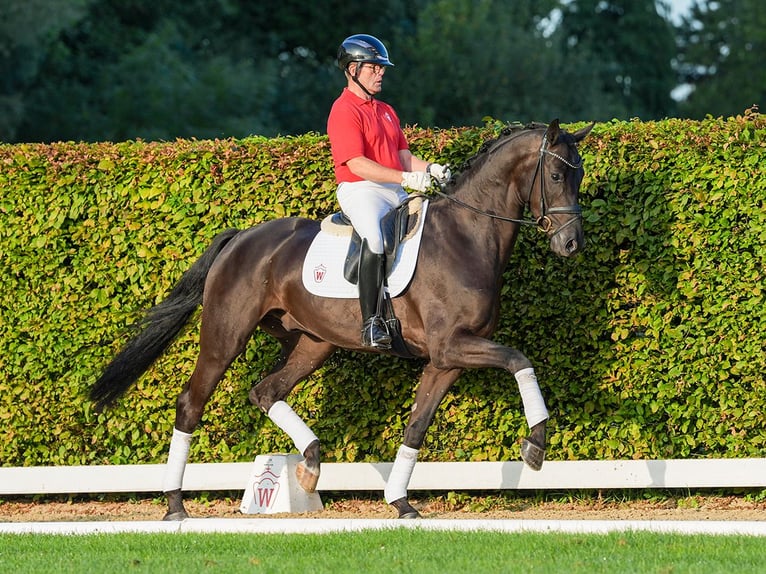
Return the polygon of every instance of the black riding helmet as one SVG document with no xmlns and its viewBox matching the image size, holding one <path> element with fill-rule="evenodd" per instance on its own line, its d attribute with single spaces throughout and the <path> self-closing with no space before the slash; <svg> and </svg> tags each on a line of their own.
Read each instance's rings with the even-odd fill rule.
<svg viewBox="0 0 766 574">
<path fill-rule="evenodd" d="M 387 50 L 383 43 L 373 36 L 365 34 L 357 34 L 348 37 L 343 41 L 338 50 L 337 59 L 338 66 L 341 70 L 346 71 L 349 64 L 353 62 L 368 63 L 377 64 L 385 66 L 395 66 L 389 59 Z"/>
</svg>

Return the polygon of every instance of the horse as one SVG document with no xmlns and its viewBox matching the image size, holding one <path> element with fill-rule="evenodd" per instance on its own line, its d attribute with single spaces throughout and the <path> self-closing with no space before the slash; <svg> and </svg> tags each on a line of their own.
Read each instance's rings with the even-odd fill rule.
<svg viewBox="0 0 766 574">
<path fill-rule="evenodd" d="M 585 244 L 578 193 L 585 172 L 576 146 L 591 131 L 593 124 L 569 134 L 555 121 L 504 128 L 498 136 L 485 142 L 462 172 L 430 198 L 415 270 L 407 289 L 390 301 L 410 355 L 424 362 L 411 412 L 384 491 L 385 501 L 404 519 L 421 517 L 408 500 L 407 488 L 422 443 L 443 397 L 466 368 L 501 368 L 513 374 L 517 382 L 530 434 L 520 442 L 521 458 L 532 470 L 540 470 L 545 457 L 548 413 L 531 361 L 520 351 L 489 340 L 498 323 L 501 280 L 522 225 L 535 226 L 545 234 L 553 253 L 570 258 L 582 250 Z M 243 350 L 257 327 L 275 338 L 282 348 L 274 368 L 249 390 L 249 400 L 289 436 L 302 457 L 295 473 L 304 491 L 314 492 L 320 475 L 320 441 L 285 400 L 294 387 L 316 370 L 339 348 L 393 354 L 393 350 L 362 348 L 360 336 L 361 315 L 358 300 L 322 297 L 308 293 L 301 280 L 302 262 L 321 225 L 311 218 L 287 217 L 264 222 L 244 230 L 231 229 L 220 232 L 164 300 L 144 313 L 134 333 L 93 384 L 89 394 L 99 410 L 112 406 L 166 349 L 201 303 L 199 351 L 193 372 L 177 397 L 175 419 L 163 485 L 168 507 L 163 521 L 189 518 L 182 499 L 182 482 L 194 430 L 200 421 L 205 406 L 229 366 Z M 533 218 L 523 219 L 526 208 Z"/>
</svg>

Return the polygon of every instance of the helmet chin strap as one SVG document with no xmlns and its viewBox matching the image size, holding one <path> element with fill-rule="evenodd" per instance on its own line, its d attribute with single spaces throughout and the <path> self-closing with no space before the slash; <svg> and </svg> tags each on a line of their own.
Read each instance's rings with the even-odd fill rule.
<svg viewBox="0 0 766 574">
<path fill-rule="evenodd" d="M 355 71 L 353 75 L 349 74 L 354 82 L 371 98 L 375 96 L 366 89 L 358 79 L 359 71 L 361 68 L 362 63 L 357 63 Z"/>
</svg>

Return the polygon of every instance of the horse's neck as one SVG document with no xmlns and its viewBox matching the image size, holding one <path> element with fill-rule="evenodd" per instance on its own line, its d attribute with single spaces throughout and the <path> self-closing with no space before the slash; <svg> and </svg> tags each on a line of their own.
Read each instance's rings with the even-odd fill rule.
<svg viewBox="0 0 766 574">
<path fill-rule="evenodd" d="M 513 240 L 518 230 L 518 225 L 502 219 L 520 219 L 524 211 L 524 204 L 521 200 L 519 191 L 507 176 L 503 177 L 498 172 L 500 168 L 492 169 L 488 166 L 473 178 L 467 181 L 460 189 L 456 190 L 455 197 L 464 203 L 473 206 L 484 214 L 477 216 L 475 225 L 477 229 L 481 229 L 490 234 L 500 236 L 501 244 L 506 245 Z"/>
<path fill-rule="evenodd" d="M 454 197 L 464 205 L 447 200 L 441 201 L 438 218 L 442 220 L 444 233 L 453 238 L 458 238 L 464 251 L 464 257 L 491 260 L 497 265 L 504 268 L 511 255 L 519 228 L 518 224 L 491 217 L 494 215 L 519 219 L 523 212 L 523 205 L 519 206 L 509 202 L 498 201 L 499 196 L 507 196 L 509 191 L 496 183 L 474 180 L 456 192 Z M 476 211 L 464 206 L 474 207 Z"/>
<path fill-rule="evenodd" d="M 483 164 L 477 164 L 475 171 L 455 189 L 453 195 L 462 205 L 448 201 L 444 203 L 445 232 L 462 238 L 467 242 L 466 249 L 477 250 L 466 255 L 495 260 L 497 265 L 504 268 L 511 256 L 520 225 L 503 219 L 521 219 L 524 213 L 525 205 L 523 198 L 529 190 L 518 189 L 531 183 L 524 174 L 530 173 L 534 179 L 534 160 L 536 143 L 529 138 L 536 138 L 532 131 L 511 135 L 509 139 L 498 143 L 488 151 Z"/>
</svg>

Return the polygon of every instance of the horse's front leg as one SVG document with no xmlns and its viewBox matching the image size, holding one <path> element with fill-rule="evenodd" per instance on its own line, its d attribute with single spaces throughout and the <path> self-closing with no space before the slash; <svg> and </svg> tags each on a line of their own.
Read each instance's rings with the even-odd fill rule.
<svg viewBox="0 0 766 574">
<path fill-rule="evenodd" d="M 549 415 L 533 368 L 529 367 L 517 371 L 515 375 L 519 388 L 525 413 L 530 429 L 530 435 L 521 442 L 521 457 L 530 468 L 536 471 L 540 471 L 545 458 L 546 440 L 546 425 Z"/>
<path fill-rule="evenodd" d="M 385 500 L 397 510 L 399 518 L 408 519 L 421 517 L 419 513 L 408 501 L 407 489 L 417 458 L 418 452 L 424 441 L 426 433 L 433 420 L 437 409 L 448 390 L 461 374 L 462 369 L 439 369 L 428 363 L 424 370 L 416 394 L 410 417 L 404 433 L 404 443 L 399 449 L 384 491 Z"/>
<path fill-rule="evenodd" d="M 502 368 L 513 374 L 517 382 L 530 433 L 521 443 L 521 457 L 532 470 L 540 471 L 545 458 L 546 440 L 546 425 L 549 415 L 532 365 L 525 355 L 519 351 L 496 343 L 478 336 L 468 334 L 451 339 L 450 345 L 441 345 L 437 348 L 450 350 L 432 358 L 434 363 L 465 368 Z"/>
</svg>

